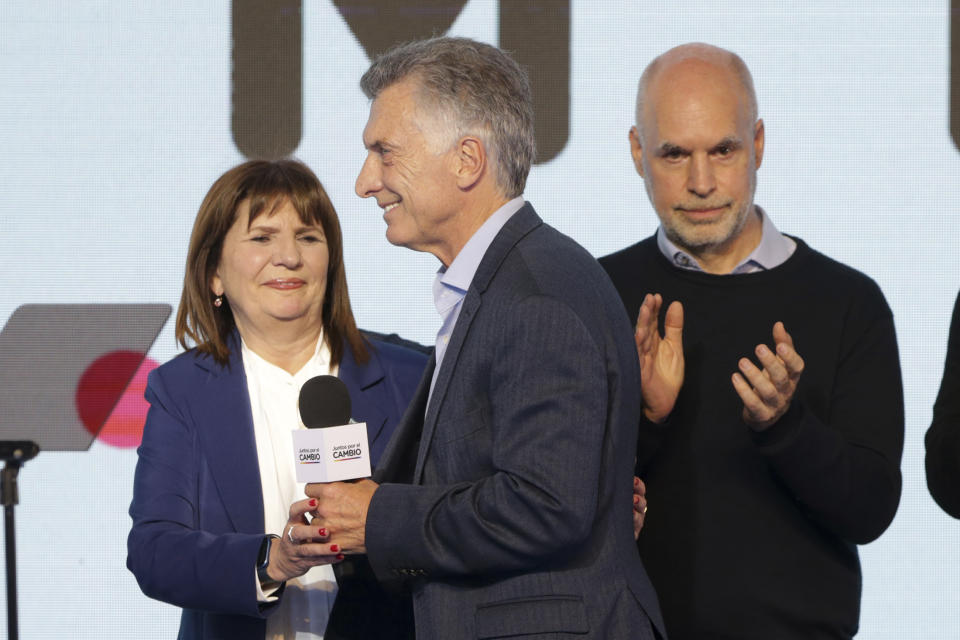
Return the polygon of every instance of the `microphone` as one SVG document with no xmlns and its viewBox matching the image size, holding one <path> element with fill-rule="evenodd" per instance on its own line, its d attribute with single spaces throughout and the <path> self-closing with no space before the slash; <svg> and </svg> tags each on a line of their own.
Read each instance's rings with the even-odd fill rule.
<svg viewBox="0 0 960 640">
<path fill-rule="evenodd" d="M 334 376 L 326 375 L 310 378 L 301 389 L 298 402 L 300 415 L 307 430 L 293 430 L 293 445 L 298 482 L 332 482 L 369 477 L 371 472 L 366 423 L 355 423 L 351 418 L 351 401 L 348 389 L 342 381 Z"/>
<path fill-rule="evenodd" d="M 323 428 L 350 423 L 352 403 L 347 387 L 339 378 L 329 375 L 320 375 L 306 381 L 300 391 L 298 403 L 301 420 L 308 429 Z"/>
</svg>

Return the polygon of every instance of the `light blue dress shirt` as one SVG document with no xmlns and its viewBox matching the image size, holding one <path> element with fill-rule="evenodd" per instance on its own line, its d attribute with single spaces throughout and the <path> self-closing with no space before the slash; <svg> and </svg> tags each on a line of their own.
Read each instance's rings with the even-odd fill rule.
<svg viewBox="0 0 960 640">
<path fill-rule="evenodd" d="M 448 267 L 440 266 L 433 284 L 434 304 L 442 320 L 442 324 L 436 338 L 435 355 L 436 365 L 434 369 L 430 390 L 430 397 L 443 361 L 448 342 L 452 334 L 465 296 L 480 263 L 491 243 L 505 224 L 526 203 L 521 195 L 509 201 L 494 212 L 470 238 Z"/>
<path fill-rule="evenodd" d="M 762 208 L 755 205 L 755 209 L 761 215 L 762 231 L 761 241 L 755 249 L 727 275 L 733 275 L 757 272 L 774 268 L 785 262 L 792 254 L 796 247 L 796 242 L 779 232 Z M 671 241 L 667 237 L 661 225 L 657 233 L 657 244 L 661 252 L 671 263 L 680 268 L 696 271 L 703 271 L 694 257 L 681 249 Z"/>
</svg>

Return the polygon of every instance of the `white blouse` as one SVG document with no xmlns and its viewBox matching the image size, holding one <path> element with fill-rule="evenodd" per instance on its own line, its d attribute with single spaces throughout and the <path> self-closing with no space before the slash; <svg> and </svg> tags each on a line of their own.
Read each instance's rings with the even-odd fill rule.
<svg viewBox="0 0 960 640">
<path fill-rule="evenodd" d="M 298 407 L 299 392 L 304 382 L 317 375 L 337 375 L 337 366 L 330 366 L 330 352 L 321 333 L 314 355 L 294 376 L 261 358 L 242 343 L 242 355 L 251 406 L 263 498 L 265 532 L 284 536 L 290 504 L 306 497 L 303 484 L 296 481 L 291 430 L 305 428 L 300 419 Z M 276 610 L 267 619 L 265 640 L 322 640 L 337 591 L 337 584 L 331 565 L 312 567 L 305 575 L 287 581 L 282 599 Z M 262 591 L 254 568 L 253 579 L 257 585 L 258 597 L 261 602 L 276 601 L 275 590 Z"/>
</svg>

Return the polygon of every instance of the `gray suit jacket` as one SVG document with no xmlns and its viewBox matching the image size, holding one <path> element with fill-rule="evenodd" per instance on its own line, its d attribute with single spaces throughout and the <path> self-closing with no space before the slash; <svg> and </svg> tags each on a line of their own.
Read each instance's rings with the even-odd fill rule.
<svg viewBox="0 0 960 640">
<path fill-rule="evenodd" d="M 637 553 L 632 534 L 632 473 L 640 412 L 638 363 L 631 329 L 614 288 L 595 260 L 579 245 L 542 222 L 528 203 L 508 221 L 485 254 L 466 296 L 427 408 L 426 401 L 433 366 L 429 367 L 374 476 L 382 484 L 371 501 L 366 528 L 368 559 L 379 578 L 405 580 L 412 591 L 417 639 L 552 638 L 568 633 L 601 639 L 652 637 L 650 625 L 663 629 L 656 597 Z"/>
</svg>

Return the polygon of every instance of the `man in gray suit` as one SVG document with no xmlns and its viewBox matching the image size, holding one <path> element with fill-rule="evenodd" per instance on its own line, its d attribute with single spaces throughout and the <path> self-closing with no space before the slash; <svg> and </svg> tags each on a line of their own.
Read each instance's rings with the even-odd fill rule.
<svg viewBox="0 0 960 640">
<path fill-rule="evenodd" d="M 638 365 L 630 328 L 616 293 L 602 269 L 584 249 L 543 222 L 521 196 L 534 154 L 531 92 L 525 74 L 511 58 L 495 47 L 465 39 L 441 38 L 402 45 L 377 59 L 360 83 L 373 102 L 363 138 L 368 155 L 355 185 L 360 197 L 374 197 L 383 211 L 390 243 L 434 254 L 442 263 L 433 288 L 442 322 L 434 357 L 372 480 L 309 486 L 307 494 L 318 499 L 317 523 L 330 530 L 331 553 L 365 553 L 380 580 L 402 579 L 411 590 L 417 638 L 553 638 L 572 633 L 585 638 L 652 638 L 663 630 L 656 598 L 632 541 L 631 480 L 640 411 Z"/>
</svg>

